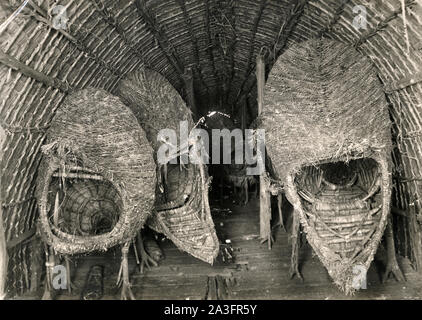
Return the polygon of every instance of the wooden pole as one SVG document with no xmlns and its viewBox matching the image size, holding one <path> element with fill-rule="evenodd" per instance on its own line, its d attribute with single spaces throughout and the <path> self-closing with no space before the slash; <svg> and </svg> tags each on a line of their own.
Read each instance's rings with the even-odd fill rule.
<svg viewBox="0 0 422 320">
<path fill-rule="evenodd" d="M 245 100 L 241 107 L 241 128 L 243 135 L 245 134 L 246 124 L 246 116 L 247 102 L 247 98 L 245 98 Z"/>
<path fill-rule="evenodd" d="M 53 177 L 64 178 L 84 179 L 89 179 L 103 181 L 104 179 L 101 175 L 93 174 L 82 173 L 78 172 L 74 172 L 62 173 L 57 172 L 53 174 Z"/>
<path fill-rule="evenodd" d="M 6 241 L 4 226 L 3 212 L 2 201 L 2 195 L 0 189 L 0 300 L 4 300 L 6 293 L 6 287 L 7 271 L 8 261 Z M 6 135 L 2 127 L 0 127 L 0 164 L 2 161 L 3 150 L 3 146 L 6 136 Z M 2 177 L 0 175 L 0 186 Z"/>
<path fill-rule="evenodd" d="M 26 76 L 34 79 L 41 82 L 47 86 L 55 88 L 64 92 L 69 92 L 72 88 L 66 83 L 56 78 L 51 77 L 44 74 L 21 62 L 15 58 L 0 50 L 0 63 L 5 65 L 12 69 L 20 72 Z"/>
<path fill-rule="evenodd" d="M 267 173 L 263 172 L 260 176 L 260 236 L 261 242 L 268 241 L 268 248 L 271 249 L 272 240 L 271 233 L 271 197 L 268 189 L 269 185 L 268 184 Z M 263 108 L 263 103 L 265 80 L 265 64 L 262 56 L 258 55 L 256 59 L 257 93 L 258 111 L 258 115 L 262 114 Z M 262 160 L 265 166 L 265 159 Z"/>
<path fill-rule="evenodd" d="M 420 225 L 417 220 L 417 209 L 414 204 L 413 206 L 409 206 L 410 214 L 408 215 L 409 219 L 410 235 L 412 248 L 414 256 L 414 262 L 416 269 L 420 272 L 422 272 L 422 240 L 421 229 Z"/>
<path fill-rule="evenodd" d="M 196 105 L 194 90 L 193 79 L 193 72 L 191 68 L 186 68 L 184 73 L 182 76 L 185 86 L 188 103 L 189 106 L 192 112 L 193 118 L 195 121 L 199 118 L 198 111 Z"/>
</svg>

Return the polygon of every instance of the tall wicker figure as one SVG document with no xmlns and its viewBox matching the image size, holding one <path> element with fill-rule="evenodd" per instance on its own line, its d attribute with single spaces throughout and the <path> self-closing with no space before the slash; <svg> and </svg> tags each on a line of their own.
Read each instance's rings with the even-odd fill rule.
<svg viewBox="0 0 422 320">
<path fill-rule="evenodd" d="M 143 69 L 132 73 L 122 80 L 118 89 L 118 94 L 134 113 L 139 122 L 146 131 L 148 140 L 155 150 L 155 159 L 157 163 L 157 177 L 155 213 L 147 222 L 152 229 L 163 234 L 171 240 L 176 246 L 197 258 L 212 264 L 218 253 L 219 243 L 211 216 L 208 198 L 208 191 L 209 179 L 206 166 L 203 164 L 183 163 L 182 158 L 189 159 L 188 153 L 192 151 L 195 146 L 195 139 L 181 139 L 181 131 L 186 130 L 187 135 L 194 126 L 191 113 L 179 94 L 166 79 L 156 72 L 148 69 Z M 173 130 L 177 139 L 177 146 L 168 147 L 176 147 L 173 154 L 168 154 L 169 162 L 165 163 L 158 161 L 157 154 L 160 147 L 167 143 L 160 138 L 161 129 Z M 175 159 L 176 163 L 171 164 L 169 159 Z"/>
<path fill-rule="evenodd" d="M 68 255 L 105 250 L 116 245 L 122 245 L 122 299 L 134 298 L 130 288 L 127 256 L 130 243 L 135 237 L 153 211 L 155 198 L 156 172 L 152 149 L 143 130 L 139 125 L 133 113 L 116 97 L 100 89 L 85 89 L 69 95 L 57 112 L 47 133 L 47 141 L 43 148 L 44 156 L 38 172 L 37 195 L 40 212 L 39 233 L 50 248 L 49 253 L 58 253 Z M 47 253 L 47 264 L 50 268 L 54 262 L 54 255 Z M 47 276 L 51 270 L 47 267 Z M 47 281 L 48 287 L 51 282 Z"/>
<path fill-rule="evenodd" d="M 293 248 L 291 274 L 301 277 L 298 268 L 298 239 L 300 224 L 306 234 L 307 239 L 337 285 L 347 293 L 352 293 L 361 286 L 359 275 L 366 273 L 373 258 L 387 225 L 386 239 L 388 255 L 387 276 L 391 271 L 399 279 L 403 278 L 395 257 L 391 225 L 389 221 L 392 180 L 390 152 L 391 148 L 390 123 L 385 95 L 376 74 L 375 68 L 369 60 L 347 45 L 332 41 L 317 39 L 292 46 L 279 58 L 270 74 L 265 88 L 264 111 L 259 120 L 261 127 L 265 128 L 267 152 L 283 185 L 287 197 L 294 207 L 292 239 Z"/>
</svg>

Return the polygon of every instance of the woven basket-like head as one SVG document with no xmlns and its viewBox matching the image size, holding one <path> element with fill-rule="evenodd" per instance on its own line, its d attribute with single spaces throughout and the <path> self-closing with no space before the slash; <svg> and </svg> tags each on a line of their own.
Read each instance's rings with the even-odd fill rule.
<svg viewBox="0 0 422 320">
<path fill-rule="evenodd" d="M 305 231 L 309 242 L 339 287 L 348 293 L 354 290 L 354 276 L 359 268 L 368 269 L 383 233 L 390 207 L 391 183 L 391 161 L 390 157 L 391 143 L 390 123 L 386 99 L 375 68 L 369 59 L 361 55 L 354 49 L 344 44 L 328 40 L 316 39 L 292 46 L 279 58 L 270 74 L 265 88 L 264 111 L 258 122 L 266 131 L 266 148 L 272 164 L 285 187 L 287 197 L 291 201 Z M 322 179 L 325 165 L 325 175 L 330 171 L 330 166 L 342 171 L 349 164 L 359 177 L 352 185 L 342 185 L 340 177 L 331 174 L 331 180 L 336 180 L 339 186 Z M 377 172 L 370 183 L 363 183 L 364 177 L 373 175 Z M 357 190 L 359 183 L 362 187 L 362 194 Z M 375 203 L 381 207 L 376 211 Z M 358 161 L 352 166 L 352 160 Z"/>
<path fill-rule="evenodd" d="M 179 248 L 204 261 L 212 263 L 218 254 L 219 244 L 212 219 L 208 201 L 208 178 L 206 165 L 200 164 L 187 164 L 183 165 L 166 163 L 165 165 L 157 164 L 157 171 L 158 181 L 156 189 L 156 209 L 157 213 L 150 217 L 147 224 L 155 230 L 162 233 L 175 243 Z M 133 111 L 141 125 L 145 128 L 149 141 L 157 153 L 163 141 L 157 141 L 157 137 L 161 129 L 172 129 L 176 136 L 179 149 L 183 154 L 182 146 L 191 143 L 187 141 L 181 141 L 181 120 L 187 124 L 188 135 L 194 125 L 190 111 L 178 93 L 164 77 L 152 70 L 143 69 L 133 73 L 123 80 L 118 89 L 119 95 Z M 180 158 L 176 155 L 178 163 L 180 163 Z"/>
<path fill-rule="evenodd" d="M 55 226 L 62 231 L 75 236 L 92 236 L 107 233 L 111 231 L 118 221 L 123 210 L 123 203 L 120 195 L 113 185 L 105 180 L 98 180 L 102 178 L 94 174 L 82 173 L 75 174 L 73 170 L 68 176 L 75 175 L 75 178 L 66 178 L 54 177 L 51 182 L 48 198 L 48 203 L 55 206 L 49 210 L 49 218 L 51 221 L 56 220 Z M 54 175 L 58 176 L 59 171 Z"/>
<path fill-rule="evenodd" d="M 386 154 L 383 158 L 364 158 L 353 160 L 347 163 L 342 161 L 334 161 L 312 166 L 302 167 L 300 173 L 288 175 L 285 185 L 286 194 L 300 220 L 308 240 L 337 286 L 347 294 L 351 294 L 362 286 L 361 280 L 366 279 L 366 273 L 372 261 L 385 228 L 390 208 L 391 186 L 391 164 Z M 339 166 L 343 167 L 344 176 L 338 177 Z M 330 170 L 336 170 L 335 177 L 329 176 Z M 342 177 L 347 180 L 340 183 Z"/>
<path fill-rule="evenodd" d="M 188 126 L 186 130 L 190 131 L 194 125 L 192 118 L 191 112 L 179 94 L 169 82 L 165 78 L 155 71 L 148 69 L 141 69 L 131 73 L 121 81 L 117 89 L 118 95 L 127 106 L 131 109 L 138 120 L 141 126 L 145 130 L 148 139 L 156 152 L 163 142 L 157 140 L 158 133 L 163 129 L 172 129 L 176 134 L 178 141 L 180 137 L 180 121 L 187 121 Z"/>
<path fill-rule="evenodd" d="M 40 211 L 40 232 L 45 241 L 58 252 L 66 254 L 82 253 L 97 250 L 104 250 L 110 247 L 130 240 L 135 236 L 152 212 L 155 199 L 156 171 L 152 150 L 143 130 L 130 110 L 116 97 L 102 90 L 90 88 L 75 92 L 68 96 L 55 116 L 47 133 L 47 144 L 42 148 L 44 155 L 38 173 L 36 194 Z M 77 223 L 71 220 L 76 218 L 82 220 Z M 82 207 L 76 207 L 79 202 Z"/>
<path fill-rule="evenodd" d="M 169 166 L 167 184 L 169 188 L 166 198 L 161 194 L 156 204 L 157 214 L 152 217 L 148 220 L 148 225 L 155 230 L 164 234 L 181 249 L 187 252 L 193 256 L 204 261 L 212 264 L 219 252 L 219 242 L 215 230 L 208 203 L 208 176 L 205 170 L 201 171 L 199 167 L 195 165 L 188 165 L 183 169 L 177 165 Z"/>
</svg>

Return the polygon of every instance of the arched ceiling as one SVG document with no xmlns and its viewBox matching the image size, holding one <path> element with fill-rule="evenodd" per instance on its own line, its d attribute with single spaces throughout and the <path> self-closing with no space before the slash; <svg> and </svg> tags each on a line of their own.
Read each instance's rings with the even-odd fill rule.
<svg viewBox="0 0 422 320">
<path fill-rule="evenodd" d="M 238 117 L 240 106 L 246 105 L 249 123 L 256 115 L 255 59 L 259 53 L 265 57 L 267 75 L 278 56 L 290 45 L 315 37 L 325 37 L 348 43 L 372 60 L 378 69 L 389 100 L 394 130 L 396 148 L 394 153 L 397 207 L 419 211 L 422 206 L 422 133 L 422 0 L 137 0 L 29 0 L 21 12 L 15 16 L 7 27 L 0 29 L 0 125 L 6 132 L 1 165 L 2 182 L 0 190 L 7 241 L 13 241 L 33 229 L 36 214 L 36 204 L 33 197 L 35 177 L 40 158 L 40 148 L 44 140 L 44 133 L 61 102 L 69 91 L 90 86 L 103 88 L 113 93 L 120 79 L 133 70 L 145 66 L 162 73 L 184 97 L 191 76 L 199 114 L 210 110 L 225 110 Z M 55 29 L 53 25 L 57 16 L 52 9 L 55 3 L 67 6 L 66 15 L 69 19 L 64 28 Z M 2 0 L 0 15 L 2 23 L 13 14 L 23 1 Z M 358 13 L 354 12 L 357 5 L 365 6 L 367 15 L 367 29 L 355 29 L 353 22 Z"/>
<path fill-rule="evenodd" d="M 203 112 L 215 108 L 235 109 L 244 96 L 255 90 L 255 58 L 260 53 L 266 56 L 267 72 L 286 46 L 314 37 L 322 36 L 349 43 L 371 58 L 379 66 L 381 78 L 388 83 L 398 77 L 404 77 L 418 67 L 417 60 L 420 56 L 420 49 L 412 50 L 415 59 L 401 58 L 406 48 L 401 1 L 323 0 L 262 0 L 258 1 L 236 0 L 204 0 L 200 1 L 176 0 L 118 0 L 55 1 L 59 4 L 68 6 L 65 14 L 69 18 L 64 29 L 56 31 L 52 26 L 57 16 L 52 10 L 54 1 L 31 0 L 3 34 L 2 38 L 9 37 L 4 41 L 3 51 L 22 62 L 27 60 L 32 68 L 38 62 L 38 71 L 66 82 L 73 88 L 86 86 L 91 78 L 75 79 L 82 74 L 77 69 L 82 66 L 85 73 L 92 69 L 98 85 L 114 87 L 120 78 L 129 71 L 144 65 L 159 71 L 183 94 L 185 86 L 185 73 L 192 72 L 196 99 Z M 407 32 L 411 49 L 419 44 L 420 8 L 414 0 L 405 0 L 408 23 Z M 364 5 L 367 11 L 368 22 L 367 29 L 357 30 L 352 24 L 358 13 L 353 11 L 357 5 Z M 9 1 L 9 14 L 20 5 L 19 1 Z M 396 76 L 395 69 L 401 70 Z M 257 111 L 252 109 L 251 116 Z"/>
</svg>

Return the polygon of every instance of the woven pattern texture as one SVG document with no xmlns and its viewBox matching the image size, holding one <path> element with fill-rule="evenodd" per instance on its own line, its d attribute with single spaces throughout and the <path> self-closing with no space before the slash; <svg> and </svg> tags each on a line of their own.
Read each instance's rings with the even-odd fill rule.
<svg viewBox="0 0 422 320">
<path fill-rule="evenodd" d="M 369 60 L 350 47 L 338 42 L 326 40 L 312 40 L 293 46 L 280 57 L 271 72 L 265 87 L 264 110 L 260 120 L 266 133 L 267 150 L 280 176 L 297 170 L 302 166 L 332 159 L 353 159 L 369 152 L 391 149 L 391 128 L 385 96 L 373 65 Z"/>
<path fill-rule="evenodd" d="M 256 82 L 254 62 L 258 54 L 266 54 L 267 73 L 282 52 L 292 45 L 321 36 L 338 40 L 354 47 L 374 63 L 389 99 L 395 140 L 393 183 L 393 203 L 399 209 L 410 212 L 409 217 L 395 216 L 398 251 L 421 268 L 422 264 L 417 217 L 420 211 L 422 154 L 420 130 L 422 126 L 422 96 L 420 40 L 422 36 L 422 6 L 420 1 L 374 0 L 327 0 L 313 1 L 299 0 L 261 1 L 239 0 L 199 0 L 191 1 L 169 0 L 140 1 L 91 0 L 83 1 L 63 0 L 59 3 L 66 6 L 69 19 L 66 30 L 54 29 L 51 11 L 54 1 L 30 1 L 0 35 L 3 46 L 0 66 L 1 86 L 0 125 L 6 133 L 1 166 L 2 183 L 0 187 L 6 236 L 6 242 L 14 242 L 34 228 L 38 213 L 34 195 L 36 175 L 41 158 L 40 148 L 43 143 L 45 130 L 70 89 L 82 89 L 89 86 L 101 88 L 114 93 L 121 78 L 144 65 L 162 74 L 179 92 L 183 92 L 183 70 L 190 67 L 194 72 L 195 95 L 211 111 L 222 99 L 225 106 L 235 112 L 248 100 L 251 120 L 256 116 Z M 5 22 L 23 2 L 13 0 L 5 0 L 0 3 L 0 18 Z M 352 24 L 356 16 L 355 7 L 364 5 L 367 15 L 367 28 L 356 29 Z M 10 58 L 20 62 L 20 66 L 10 64 Z"/>
<path fill-rule="evenodd" d="M 155 196 L 156 174 L 152 151 L 144 132 L 130 110 L 116 97 L 102 90 L 94 89 L 86 89 L 67 96 L 63 106 L 58 111 L 48 131 L 46 145 L 42 148 L 45 154 L 38 173 L 37 190 L 37 196 L 40 209 L 40 230 L 44 238 L 57 252 L 71 254 L 99 250 L 104 250 L 114 245 L 128 241 L 135 236 L 152 212 Z M 46 202 L 53 173 L 58 169 L 62 172 L 66 172 L 66 165 L 77 165 L 97 172 L 117 190 L 123 202 L 123 207 L 118 221 L 110 232 L 101 235 L 84 237 L 65 233 L 55 228 L 48 219 L 48 211 L 52 207 Z"/>
<path fill-rule="evenodd" d="M 208 200 L 208 189 L 209 179 L 206 168 L 203 164 L 195 165 L 191 163 L 183 165 L 157 164 L 157 169 L 156 204 L 155 208 L 157 213 L 150 217 L 148 224 L 151 228 L 167 236 L 179 248 L 204 261 L 212 263 L 218 254 L 219 243 L 211 216 Z M 178 145 L 178 150 L 182 153 L 182 157 L 187 156 L 185 147 L 192 146 L 192 142 L 181 140 L 180 131 L 181 121 L 185 121 L 188 135 L 194 125 L 190 111 L 178 93 L 164 77 L 152 70 L 142 69 L 133 73 L 121 82 L 118 89 L 119 95 L 133 111 L 139 122 L 145 129 L 150 143 L 157 152 L 163 142 L 156 139 L 161 129 L 172 129 L 176 134 Z"/>
<path fill-rule="evenodd" d="M 269 156 L 278 176 L 284 185 L 288 199 L 292 203 L 309 242 L 339 288 L 349 294 L 354 292 L 356 286 L 354 282 L 356 269 L 361 267 L 368 269 L 383 234 L 390 210 L 391 188 L 391 133 L 386 100 L 372 63 L 353 49 L 343 44 L 327 40 L 312 40 L 292 47 L 278 59 L 270 75 L 265 88 L 265 111 L 257 122 L 266 130 L 266 145 Z M 326 173 L 333 166 L 337 166 L 340 161 L 346 163 L 346 167 L 330 170 L 336 174 L 345 174 L 345 181 L 333 184 L 324 179 L 322 168 L 326 166 Z M 354 159 L 365 161 L 369 158 L 374 159 L 376 165 L 347 168 L 347 163 Z M 351 182 L 347 182 L 347 170 L 354 171 L 358 181 L 349 177 Z"/>
</svg>

